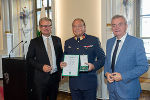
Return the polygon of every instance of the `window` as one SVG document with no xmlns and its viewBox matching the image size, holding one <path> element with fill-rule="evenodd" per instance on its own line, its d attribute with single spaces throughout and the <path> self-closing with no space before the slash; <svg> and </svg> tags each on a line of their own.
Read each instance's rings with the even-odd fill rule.
<svg viewBox="0 0 150 100">
<path fill-rule="evenodd" d="M 36 19 L 37 17 L 36 22 L 37 27 L 38 26 L 40 17 L 41 10 L 42 6 L 42 1 L 45 8 L 46 16 L 52 19 L 52 15 L 51 4 L 51 0 L 36 0 L 36 8 L 35 6 L 36 10 L 35 9 L 36 13 Z"/>
<path fill-rule="evenodd" d="M 150 7 L 149 3 L 150 5 L 150 0 L 138 0 L 138 4 L 140 7 L 138 8 L 140 8 L 139 12 L 140 10 L 139 14 L 140 12 L 139 18 L 139 22 L 140 20 L 139 25 L 139 31 L 138 29 L 139 32 L 137 36 L 138 36 L 142 39 L 143 39 L 144 44 L 146 52 L 146 54 L 149 61 L 150 59 Z"/>
</svg>

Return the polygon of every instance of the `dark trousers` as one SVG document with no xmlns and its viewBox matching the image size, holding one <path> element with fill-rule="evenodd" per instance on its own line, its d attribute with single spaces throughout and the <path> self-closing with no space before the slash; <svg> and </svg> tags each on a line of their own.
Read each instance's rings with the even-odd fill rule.
<svg viewBox="0 0 150 100">
<path fill-rule="evenodd" d="M 70 89 L 71 91 L 72 100 L 96 100 L 96 89 L 83 90 L 77 89 L 78 90 Z"/>
<path fill-rule="evenodd" d="M 34 99 L 32 100 L 57 100 L 57 97 L 59 85 L 59 81 L 54 80 L 55 78 L 55 76 L 51 76 L 53 77 L 50 77 L 48 82 L 44 84 L 40 84 L 40 85 L 35 83 L 33 87 L 34 87 L 33 90 L 33 97 Z M 39 81 L 41 81 L 40 79 Z M 48 98 L 50 99 L 47 99 Z"/>
</svg>

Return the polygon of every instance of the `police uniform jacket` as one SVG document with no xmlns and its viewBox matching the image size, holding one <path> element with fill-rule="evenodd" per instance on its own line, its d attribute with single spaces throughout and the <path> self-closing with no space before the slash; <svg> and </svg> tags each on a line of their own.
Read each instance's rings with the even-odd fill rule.
<svg viewBox="0 0 150 100">
<path fill-rule="evenodd" d="M 73 76 L 69 77 L 69 85 L 71 89 L 78 89 L 85 90 L 93 88 L 97 88 L 97 76 L 96 71 L 98 70 L 104 65 L 105 57 L 104 51 L 102 49 L 100 45 L 100 42 L 98 38 L 90 35 L 88 35 L 84 33 L 84 34 L 80 40 L 76 40 L 76 39 L 77 38 L 73 37 L 65 41 L 64 54 L 64 55 L 68 54 L 66 55 L 88 55 L 88 63 L 92 63 L 94 65 L 95 69 L 91 71 L 85 72 L 79 72 L 79 76 Z M 79 66 L 80 68 L 80 65 Z"/>
</svg>

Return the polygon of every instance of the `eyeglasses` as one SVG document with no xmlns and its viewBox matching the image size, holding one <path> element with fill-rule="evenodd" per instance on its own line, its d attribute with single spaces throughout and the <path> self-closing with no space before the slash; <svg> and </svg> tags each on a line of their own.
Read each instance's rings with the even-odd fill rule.
<svg viewBox="0 0 150 100">
<path fill-rule="evenodd" d="M 76 28 L 80 28 L 85 27 L 83 25 L 79 25 L 79 26 L 74 25 L 71 27 Z"/>
<path fill-rule="evenodd" d="M 53 26 L 51 25 L 40 25 L 40 27 L 45 27 L 45 28 Z"/>
<path fill-rule="evenodd" d="M 114 28 L 117 27 L 122 27 L 122 26 L 126 24 L 124 23 L 120 23 L 118 24 L 114 24 L 110 25 Z"/>
</svg>

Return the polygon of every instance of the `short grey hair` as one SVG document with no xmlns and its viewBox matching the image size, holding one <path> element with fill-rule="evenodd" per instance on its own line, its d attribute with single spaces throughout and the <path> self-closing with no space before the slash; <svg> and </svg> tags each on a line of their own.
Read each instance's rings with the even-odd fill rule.
<svg viewBox="0 0 150 100">
<path fill-rule="evenodd" d="M 124 19 L 126 25 L 127 23 L 127 22 L 126 18 L 122 15 L 114 15 L 111 20 L 111 24 L 112 22 L 112 20 L 120 18 Z"/>
<path fill-rule="evenodd" d="M 47 17 L 44 17 L 39 20 L 39 25 L 41 25 L 41 23 L 43 20 L 48 21 L 50 21 L 52 25 L 52 20 L 51 19 Z"/>
</svg>

